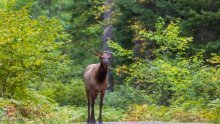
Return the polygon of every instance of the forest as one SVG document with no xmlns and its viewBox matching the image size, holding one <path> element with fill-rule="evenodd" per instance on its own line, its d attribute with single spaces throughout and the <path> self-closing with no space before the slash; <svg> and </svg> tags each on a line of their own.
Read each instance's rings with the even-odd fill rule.
<svg viewBox="0 0 220 124">
<path fill-rule="evenodd" d="M 103 122 L 185 122 L 220 123 L 220 0 L 0 0 L 0 123 L 7 124 L 68 124 L 86 122 L 87 118 L 87 103 L 85 87 L 83 80 L 83 74 L 87 66 L 100 61 L 93 53 L 96 50 L 102 52 L 107 50 L 111 52 L 112 56 L 109 72 L 109 80 L 103 103 Z M 96 99 L 95 108 L 95 117 L 98 118 L 99 108 L 99 99 Z"/>
</svg>

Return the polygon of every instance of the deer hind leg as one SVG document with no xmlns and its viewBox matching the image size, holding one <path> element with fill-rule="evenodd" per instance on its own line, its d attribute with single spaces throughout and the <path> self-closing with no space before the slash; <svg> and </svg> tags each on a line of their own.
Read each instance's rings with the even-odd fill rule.
<svg viewBox="0 0 220 124">
<path fill-rule="evenodd" d="M 105 90 L 101 92 L 100 95 L 100 106 L 99 119 L 99 124 L 103 124 L 102 119 L 102 111 L 103 99 L 105 94 Z"/>
<path fill-rule="evenodd" d="M 90 124 L 91 120 L 91 113 L 90 109 L 91 103 L 91 96 L 89 91 L 87 89 L 86 91 L 87 99 L 88 113 L 87 123 Z"/>
</svg>

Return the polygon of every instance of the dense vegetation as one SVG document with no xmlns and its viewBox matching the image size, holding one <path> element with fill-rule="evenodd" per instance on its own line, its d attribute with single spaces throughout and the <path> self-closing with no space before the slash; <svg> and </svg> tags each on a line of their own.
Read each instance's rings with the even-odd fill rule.
<svg viewBox="0 0 220 124">
<path fill-rule="evenodd" d="M 113 26 L 113 37 L 108 43 L 113 55 L 113 67 L 110 72 L 114 78 L 114 91 L 106 93 L 104 101 L 103 117 L 103 121 L 164 121 L 187 122 L 220 122 L 220 27 L 220 0 L 149 0 L 114 0 L 113 12 L 110 22 L 103 21 L 103 13 L 108 10 L 110 6 L 104 6 L 104 0 L 80 0 L 0 0 L 0 30 L 1 34 L 0 39 L 0 92 L 0 123 L 69 123 L 86 121 L 87 112 L 85 91 L 82 79 L 82 75 L 85 68 L 88 64 L 95 63 L 99 61 L 92 53 L 95 49 L 102 51 L 102 38 L 104 25 L 108 23 Z M 98 115 L 98 105 L 96 108 L 96 115 Z"/>
</svg>

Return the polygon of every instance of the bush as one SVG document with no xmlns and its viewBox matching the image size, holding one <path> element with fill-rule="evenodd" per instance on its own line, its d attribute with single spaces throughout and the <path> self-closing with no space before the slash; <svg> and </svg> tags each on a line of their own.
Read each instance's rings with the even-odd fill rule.
<svg viewBox="0 0 220 124">
<path fill-rule="evenodd" d="M 130 76 L 126 77 L 126 82 L 131 85 L 137 87 L 141 87 L 141 89 L 145 91 L 147 95 L 156 101 L 155 103 L 159 105 L 171 105 L 180 107 L 184 107 L 185 109 L 198 108 L 204 107 L 211 101 L 216 99 L 220 97 L 219 91 L 220 81 L 219 83 L 220 77 L 220 67 L 211 67 L 200 65 L 201 61 L 197 60 L 195 62 L 191 62 L 195 60 L 178 59 L 180 60 L 157 59 L 149 63 L 148 61 L 137 62 L 131 65 L 129 71 Z"/>
<path fill-rule="evenodd" d="M 130 106 L 128 105 L 135 104 L 142 104 L 147 103 L 151 104 L 153 100 L 149 97 L 141 90 L 136 89 L 129 86 L 125 86 L 121 85 L 116 88 L 114 92 L 106 92 L 106 94 L 104 100 L 104 104 L 108 106 L 111 106 L 115 108 L 119 108 L 127 110 L 126 109 Z"/>
<path fill-rule="evenodd" d="M 186 111 L 180 108 L 174 108 L 163 106 L 149 106 L 145 104 L 146 105 L 132 105 L 129 109 L 127 115 L 123 120 L 126 121 L 162 121 L 169 122 L 167 121 L 178 122 L 218 122 L 219 120 L 219 107 L 218 109 L 208 110 L 204 109 L 194 110 L 190 110 Z"/>
<path fill-rule="evenodd" d="M 0 120 L 6 123 L 23 123 L 27 121 L 32 120 L 36 122 L 39 122 L 41 118 L 43 118 L 48 115 L 48 113 L 52 112 L 57 105 L 54 101 L 49 98 L 44 96 L 40 95 L 33 91 L 27 91 L 28 93 L 28 97 L 27 95 L 26 99 L 21 100 L 11 99 L 7 99 L 1 98 L 0 101 L 0 110 L 2 114 L 2 119 Z"/>
<path fill-rule="evenodd" d="M 87 99 L 86 95 L 85 88 L 83 81 L 80 79 L 76 79 L 78 78 L 71 80 L 72 81 L 68 84 L 61 83 L 59 82 L 52 85 L 48 87 L 46 87 L 40 91 L 41 94 L 50 97 L 55 100 L 55 101 L 61 105 L 72 105 L 83 106 L 87 104 Z"/>
<path fill-rule="evenodd" d="M 220 97 L 219 86 L 220 88 L 220 66 L 218 65 L 219 55 L 213 53 L 213 57 L 212 57 L 206 61 L 203 55 L 206 51 L 202 50 L 194 55 L 188 55 L 190 45 L 189 43 L 193 41 L 193 37 L 186 37 L 182 36 L 179 24 L 179 20 L 176 21 L 176 23 L 171 21 L 169 24 L 166 24 L 165 20 L 160 17 L 155 25 L 155 31 L 152 31 L 145 29 L 139 25 L 134 25 L 134 28 L 137 34 L 137 40 L 141 42 L 139 50 L 149 47 L 146 45 L 152 42 L 153 49 L 149 49 L 151 55 L 155 57 L 149 58 L 145 50 L 143 50 L 143 53 L 139 53 L 144 55 L 135 56 L 131 50 L 126 50 L 116 43 L 109 42 L 110 47 L 114 49 L 113 55 L 120 60 L 130 60 L 132 63 L 122 63 L 115 68 L 116 74 L 128 85 L 144 92 L 148 99 L 147 103 L 153 103 L 160 106 L 170 106 L 176 108 L 180 108 L 186 111 L 189 110 L 200 110 L 208 107 L 209 103 L 216 100 Z M 121 100 L 114 102 L 117 97 L 117 91 L 111 95 L 114 96 L 111 100 L 114 103 L 107 102 L 111 105 L 118 106 L 120 106 L 122 102 L 125 106 L 129 104 L 135 98 L 131 99 L 127 99 L 127 96 L 129 97 L 133 95 L 131 94 L 127 95 L 127 94 L 127 92 L 119 93 Z M 216 105 L 213 109 L 219 109 Z M 134 95 L 139 97 L 139 92 L 137 92 L 138 94 Z M 210 65 L 204 62 L 209 62 Z M 140 104 L 137 101 L 136 104 Z M 117 103 L 116 105 L 113 104 Z"/>
<path fill-rule="evenodd" d="M 3 123 L 22 123 L 28 123 L 32 124 L 39 123 L 52 124 L 65 124 L 76 123 L 85 122 L 87 119 L 87 107 L 66 106 L 58 107 L 56 103 L 52 103 L 46 99 L 49 99 L 39 94 L 36 94 L 33 96 L 37 98 L 34 103 L 32 100 L 26 100 L 22 101 L 11 99 L 0 99 L 0 122 Z M 120 109 L 116 109 L 108 106 L 104 106 L 103 109 L 103 121 L 107 122 L 108 121 L 119 121 L 126 116 L 124 110 Z M 98 121 L 99 110 L 99 106 L 95 106 L 95 110 L 96 120 Z"/>
<path fill-rule="evenodd" d="M 50 19 L 45 18 L 47 17 L 40 17 L 37 19 L 31 19 L 27 10 L 25 8 L 16 11 L 4 9 L 0 9 L 0 28 L 2 36 L 0 38 L 0 68 L 1 66 L 0 75 L 0 79 L 2 83 L 0 83 L 1 95 L 6 98 L 16 98 L 21 97 L 26 94 L 26 90 L 29 84 L 39 83 L 45 81 L 51 82 L 57 79 L 55 75 L 60 71 L 59 66 L 65 63 L 66 58 L 61 53 L 60 49 L 64 43 L 60 41 L 65 39 L 67 35 L 64 30 L 64 29 L 58 20 Z"/>
</svg>

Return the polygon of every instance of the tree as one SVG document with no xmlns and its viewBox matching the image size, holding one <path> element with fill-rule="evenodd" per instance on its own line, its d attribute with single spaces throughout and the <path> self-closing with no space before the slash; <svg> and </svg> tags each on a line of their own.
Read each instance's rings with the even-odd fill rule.
<svg viewBox="0 0 220 124">
<path fill-rule="evenodd" d="M 105 25 L 104 23 L 103 39 L 103 50 L 106 51 L 111 51 L 109 47 L 108 48 L 108 43 L 106 43 L 110 40 L 112 40 L 112 25 L 111 23 L 113 11 L 113 0 L 106 0 L 105 5 L 104 5 L 106 9 L 104 13 L 104 18 L 103 16 L 104 21 Z M 108 75 L 109 81 L 109 85 L 108 89 L 111 91 L 113 91 L 113 77 L 111 69 L 112 67 L 112 61 L 111 59 L 110 65 L 110 69 Z"/>
<path fill-rule="evenodd" d="M 56 80 L 56 76 L 53 75 L 59 71 L 63 71 L 58 69 L 66 60 L 64 56 L 61 53 L 60 49 L 63 43 L 64 42 L 60 42 L 65 39 L 67 36 L 59 22 L 60 21 L 47 19 L 46 17 L 40 17 L 37 19 L 31 19 L 29 15 L 27 10 L 24 8 L 17 11 L 0 9 L 0 30 L 2 35 L 0 38 L 0 69 L 1 67 L 0 74 L 1 85 L 0 83 L 1 95 L 3 97 L 16 97 L 25 95 L 25 93 L 29 84 L 34 83 L 42 82 L 46 81 L 51 82 L 52 80 Z"/>
</svg>

